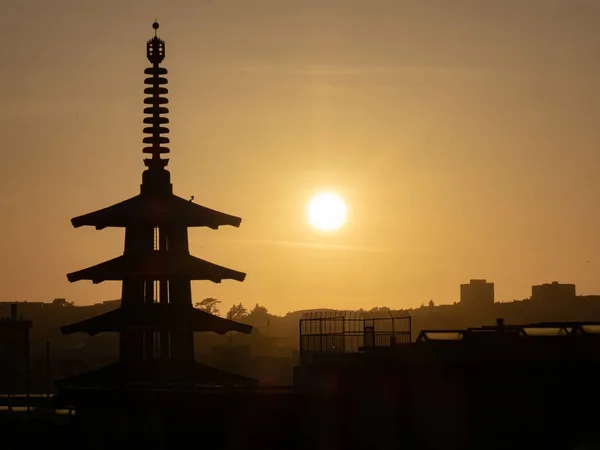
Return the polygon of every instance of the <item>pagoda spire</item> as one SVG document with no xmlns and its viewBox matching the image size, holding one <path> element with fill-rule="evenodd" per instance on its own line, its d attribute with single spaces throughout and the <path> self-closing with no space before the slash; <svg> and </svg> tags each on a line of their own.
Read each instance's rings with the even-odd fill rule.
<svg viewBox="0 0 600 450">
<path fill-rule="evenodd" d="M 154 22 L 153 27 L 155 31 L 155 36 L 147 42 L 147 58 L 153 66 L 145 69 L 144 73 L 152 76 L 145 79 L 144 83 L 149 86 L 143 92 L 149 96 L 144 99 L 144 104 L 148 105 L 143 112 L 149 116 L 142 121 L 147 125 L 142 132 L 147 135 L 143 139 L 143 144 L 151 144 L 143 149 L 143 153 L 153 156 L 143 161 L 149 169 L 163 169 L 168 163 L 168 159 L 161 159 L 161 154 L 170 153 L 170 149 L 163 145 L 170 142 L 169 138 L 163 135 L 168 134 L 169 130 L 165 125 L 169 123 L 169 119 L 165 116 L 169 111 L 164 105 L 168 104 L 168 99 L 164 96 L 169 92 L 165 85 L 169 82 L 164 76 L 168 73 L 167 69 L 160 66 L 165 57 L 165 42 L 157 36 L 158 22 Z"/>
</svg>

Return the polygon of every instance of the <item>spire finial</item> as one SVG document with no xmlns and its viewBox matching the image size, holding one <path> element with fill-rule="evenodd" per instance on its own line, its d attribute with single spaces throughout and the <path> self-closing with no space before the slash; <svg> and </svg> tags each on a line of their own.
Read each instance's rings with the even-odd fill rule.
<svg viewBox="0 0 600 450">
<path fill-rule="evenodd" d="M 157 29 L 159 28 L 159 24 L 156 20 L 152 26 L 155 31 L 155 36 L 147 42 L 147 54 L 148 60 L 154 64 L 160 64 L 163 60 L 165 56 L 165 44 L 163 40 L 157 37 Z"/>
</svg>

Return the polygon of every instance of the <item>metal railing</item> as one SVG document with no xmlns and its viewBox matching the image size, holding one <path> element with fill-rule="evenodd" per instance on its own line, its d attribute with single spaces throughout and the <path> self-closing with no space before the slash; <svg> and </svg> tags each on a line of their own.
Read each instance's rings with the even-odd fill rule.
<svg viewBox="0 0 600 450">
<path fill-rule="evenodd" d="M 411 342 L 411 317 L 395 311 L 383 310 L 375 312 L 355 311 L 325 311 L 305 313 L 300 320 L 299 328 L 300 356 L 307 353 L 349 353 L 388 347 L 398 344 Z"/>
</svg>

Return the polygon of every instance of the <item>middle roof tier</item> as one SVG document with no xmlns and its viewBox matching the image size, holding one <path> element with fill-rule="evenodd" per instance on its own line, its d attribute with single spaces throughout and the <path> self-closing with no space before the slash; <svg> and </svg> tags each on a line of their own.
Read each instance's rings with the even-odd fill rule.
<svg viewBox="0 0 600 450">
<path fill-rule="evenodd" d="M 105 281 L 120 281 L 133 278 L 149 280 L 175 279 L 204 280 L 219 283 L 223 280 L 228 279 L 242 282 L 247 277 L 245 273 L 214 264 L 186 253 L 176 253 L 156 250 L 151 252 L 143 253 L 127 254 L 75 272 L 70 273 L 66 276 L 71 283 L 82 280 L 90 280 L 95 284 Z"/>
</svg>

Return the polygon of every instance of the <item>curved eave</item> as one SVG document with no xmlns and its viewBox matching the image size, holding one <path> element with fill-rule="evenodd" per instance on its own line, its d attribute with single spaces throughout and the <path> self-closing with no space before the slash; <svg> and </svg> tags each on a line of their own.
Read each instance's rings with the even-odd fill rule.
<svg viewBox="0 0 600 450">
<path fill-rule="evenodd" d="M 191 227 L 207 227 L 215 230 L 222 226 L 228 226 L 239 227 L 241 223 L 241 218 L 220 212 L 197 204 L 172 194 L 157 196 L 140 194 L 117 204 L 71 219 L 72 225 L 76 228 L 83 226 L 93 226 L 97 229 L 102 229 L 108 227 L 125 227 L 140 224 L 151 224 L 156 226 L 176 224 Z"/>
<path fill-rule="evenodd" d="M 214 264 L 188 254 L 175 255 L 167 252 L 155 251 L 149 254 L 141 255 L 124 255 L 88 268 L 67 274 L 67 278 L 71 282 L 83 280 L 91 280 L 95 285 L 104 281 L 120 281 L 134 278 L 160 280 L 165 279 L 175 279 L 180 278 L 192 280 L 204 280 L 219 283 L 227 279 L 241 282 L 245 280 L 247 274 Z"/>
<path fill-rule="evenodd" d="M 61 327 L 62 334 L 67 335 L 80 332 L 86 333 L 92 336 L 104 332 L 119 332 L 130 329 L 158 331 L 178 331 L 211 332 L 222 334 L 232 331 L 248 334 L 252 332 L 252 326 L 222 318 L 191 307 L 182 309 L 170 304 L 161 304 L 147 305 L 117 309 L 98 316 L 65 326 Z"/>
<path fill-rule="evenodd" d="M 187 384 L 194 385 L 241 386 L 256 385 L 257 381 L 253 379 L 221 370 L 195 362 L 175 362 L 171 360 L 164 361 L 156 360 L 147 360 L 128 364 L 119 362 L 85 373 L 56 381 L 55 386 L 60 389 L 76 387 L 122 386 L 127 384 L 138 385 L 147 385 L 157 387 L 169 385 L 176 385 Z"/>
</svg>

